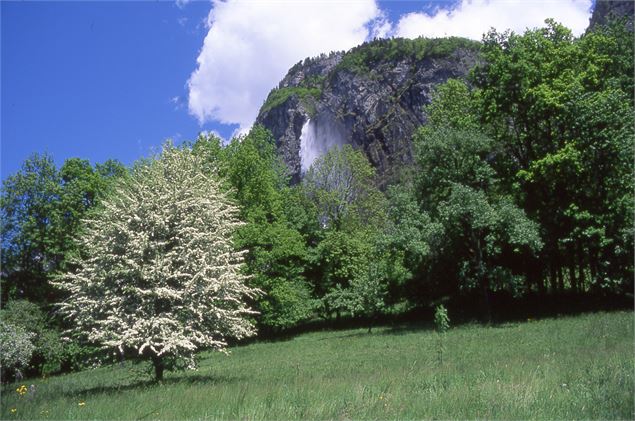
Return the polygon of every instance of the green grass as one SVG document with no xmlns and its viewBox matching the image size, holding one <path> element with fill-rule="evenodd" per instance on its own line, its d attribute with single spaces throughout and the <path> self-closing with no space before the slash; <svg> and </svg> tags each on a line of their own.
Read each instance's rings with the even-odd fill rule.
<svg viewBox="0 0 635 421">
<path fill-rule="evenodd" d="M 634 419 L 634 393 L 633 312 L 587 314 L 581 316 L 513 323 L 495 326 L 465 325 L 449 330 L 444 338 L 443 366 L 438 363 L 436 332 L 404 326 L 397 328 L 376 328 L 371 335 L 364 329 L 308 333 L 286 341 L 256 343 L 232 349 L 231 355 L 204 354 L 198 372 L 168 373 L 163 384 L 155 384 L 133 372 L 130 367 L 111 366 L 63 376 L 34 381 L 36 392 L 20 398 L 15 390 L 21 383 L 5 386 L 2 391 L 1 419 L 394 419 L 502 419 Z"/>
</svg>

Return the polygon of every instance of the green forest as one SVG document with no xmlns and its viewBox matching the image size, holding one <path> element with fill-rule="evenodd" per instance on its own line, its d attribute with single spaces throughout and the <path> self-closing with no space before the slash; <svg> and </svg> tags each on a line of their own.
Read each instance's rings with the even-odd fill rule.
<svg viewBox="0 0 635 421">
<path fill-rule="evenodd" d="M 94 165 L 80 158 L 67 159 L 59 169 L 48 154 L 35 153 L 3 182 L 1 198 L 2 237 L 0 333 L 3 381 L 84 369 L 98 361 L 151 360 L 158 380 L 164 371 L 196 367 L 198 350 L 223 349 L 246 337 L 275 338 L 321 327 L 356 326 L 371 331 L 395 320 L 436 320 L 441 332 L 452 322 L 476 320 L 487 324 L 513 319 L 613 308 L 632 309 L 634 246 L 634 80 L 632 33 L 619 24 L 600 27 L 578 38 L 554 20 L 521 34 L 491 30 L 477 47 L 482 58 L 466 80 L 449 80 L 436 88 L 433 101 L 425 109 L 428 120 L 414 135 L 414 164 L 403 167 L 388 185 L 379 185 L 374 169 L 362 151 L 350 145 L 332 149 L 315 161 L 300 183 L 293 183 L 276 149 L 276 139 L 260 125 L 226 143 L 210 133 L 177 145 L 166 141 L 161 152 L 127 167 L 114 160 Z M 443 48 L 431 49 L 426 41 L 412 43 L 376 42 L 357 47 L 343 64 L 363 73 L 375 56 L 444 54 Z M 144 318 L 143 310 L 165 322 L 155 325 L 134 323 L 134 329 L 122 333 L 116 325 L 128 317 Z M 153 339 L 132 339 L 135 330 L 147 329 Z M 198 333 L 210 326 L 216 335 L 210 338 Z M 283 91 L 269 101 L 282 102 L 289 93 Z M 319 89 L 307 88 L 301 95 L 319 95 Z M 208 286 L 204 281 L 215 276 L 219 283 Z"/>
</svg>

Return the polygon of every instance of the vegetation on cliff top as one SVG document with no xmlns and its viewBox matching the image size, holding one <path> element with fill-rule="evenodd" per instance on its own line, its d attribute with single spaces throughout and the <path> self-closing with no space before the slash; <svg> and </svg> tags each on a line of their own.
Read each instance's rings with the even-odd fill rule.
<svg viewBox="0 0 635 421">
<path fill-rule="evenodd" d="M 331 74 L 339 70 L 346 70 L 362 75 L 370 73 L 372 69 L 381 63 L 388 63 L 406 60 L 420 61 L 426 58 L 437 58 L 447 56 L 459 49 L 477 51 L 480 47 L 480 42 L 458 37 L 438 38 L 432 39 L 420 37 L 415 39 L 394 38 L 388 39 L 377 39 L 362 44 L 344 53 L 342 59 L 333 70 Z M 270 92 L 261 109 L 261 114 L 283 104 L 292 96 L 297 96 L 310 114 L 315 110 L 314 100 L 319 100 L 322 92 L 322 87 L 327 75 L 307 75 L 302 78 L 297 86 L 279 86 Z M 309 58 L 299 62 L 290 69 L 288 74 L 293 75 L 305 68 L 340 53 L 333 52 L 328 55 L 324 54 L 314 58 Z"/>
<path fill-rule="evenodd" d="M 458 37 L 438 38 L 433 39 L 420 37 L 415 39 L 394 38 L 386 39 L 377 39 L 354 48 L 346 53 L 337 67 L 338 70 L 346 69 L 358 74 L 366 74 L 380 63 L 388 63 L 405 60 L 419 61 L 428 58 L 436 58 L 448 56 L 458 49 L 464 49 L 476 51 L 480 48 L 480 42 Z"/>
<path fill-rule="evenodd" d="M 269 94 L 261 109 L 261 112 L 267 112 L 283 104 L 292 96 L 297 96 L 308 111 L 309 113 L 314 107 L 311 103 L 311 99 L 319 100 L 321 93 L 321 89 L 318 87 L 312 87 L 299 86 L 295 87 L 288 87 L 274 88 Z"/>
</svg>

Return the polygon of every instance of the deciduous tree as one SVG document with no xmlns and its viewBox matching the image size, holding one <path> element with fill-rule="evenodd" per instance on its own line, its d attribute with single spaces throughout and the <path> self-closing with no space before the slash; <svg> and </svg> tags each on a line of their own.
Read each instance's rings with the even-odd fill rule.
<svg viewBox="0 0 635 421">
<path fill-rule="evenodd" d="M 218 182 L 202 170 L 201 159 L 187 149 L 179 149 L 167 144 L 160 156 L 137 165 L 130 177 L 121 181 L 112 195 L 103 201 L 101 208 L 87 218 L 79 241 L 81 253 L 72 262 L 77 269 L 63 274 L 56 284 L 69 294 L 69 298 L 60 304 L 61 311 L 74 323 L 70 333 L 109 349 L 117 350 L 121 353 L 152 360 L 157 381 L 162 379 L 164 370 L 181 366 L 194 367 L 196 350 L 207 349 L 225 350 L 228 338 L 241 338 L 256 333 L 248 317 L 253 313 L 245 302 L 254 298 L 257 291 L 245 285 L 246 277 L 242 272 L 243 254 L 233 248 L 233 236 L 240 225 L 237 207 L 220 191 Z"/>
</svg>

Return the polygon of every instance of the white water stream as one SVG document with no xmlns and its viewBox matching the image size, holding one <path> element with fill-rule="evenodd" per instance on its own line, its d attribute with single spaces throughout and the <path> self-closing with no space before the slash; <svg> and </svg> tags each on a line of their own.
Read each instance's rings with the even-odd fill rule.
<svg viewBox="0 0 635 421">
<path fill-rule="evenodd" d="M 303 126 L 301 131 L 300 142 L 301 174 L 305 174 L 316 159 L 323 155 L 334 146 L 342 146 L 346 143 L 341 129 L 328 118 L 319 118 L 315 120 L 308 119 Z"/>
</svg>

